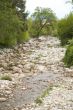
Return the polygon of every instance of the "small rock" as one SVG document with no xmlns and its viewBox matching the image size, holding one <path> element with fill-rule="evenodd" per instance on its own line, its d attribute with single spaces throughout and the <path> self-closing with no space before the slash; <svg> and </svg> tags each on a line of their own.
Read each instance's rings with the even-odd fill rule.
<svg viewBox="0 0 73 110">
<path fill-rule="evenodd" d="M 7 99 L 3 97 L 1 97 L 0 100 L 0 102 L 5 102 Z"/>
</svg>

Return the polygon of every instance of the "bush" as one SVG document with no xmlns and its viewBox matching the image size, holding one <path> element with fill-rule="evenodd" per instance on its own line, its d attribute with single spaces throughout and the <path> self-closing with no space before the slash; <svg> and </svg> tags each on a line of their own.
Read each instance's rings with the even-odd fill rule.
<svg viewBox="0 0 73 110">
<path fill-rule="evenodd" d="M 22 38 L 21 40 L 23 41 L 21 42 L 28 41 L 30 38 L 28 31 L 24 32 L 23 31 Z"/>
<path fill-rule="evenodd" d="M 73 44 L 70 44 L 67 49 L 65 54 L 64 61 L 65 65 L 69 67 L 73 65 Z"/>
<path fill-rule="evenodd" d="M 10 16 L 10 12 L 6 11 L 8 12 L 5 12 L 5 14 L 2 12 L 0 12 L 0 44 L 2 45 L 9 46 L 16 45 L 19 40 L 17 39 L 21 38 L 21 35 L 23 31 L 21 30 L 23 27 L 23 22 L 19 20 L 19 18 L 18 17 L 13 14 L 15 13 L 11 13 L 13 15 L 11 15 Z"/>
<path fill-rule="evenodd" d="M 22 42 L 23 38 L 23 33 L 25 30 L 25 24 L 24 23 L 25 19 L 23 20 L 17 15 L 16 8 L 15 9 L 12 5 L 12 1 L 8 0 L 6 1 L 0 1 L 0 45 L 7 46 L 11 46 L 15 45 L 20 42 L 20 39 Z"/>
<path fill-rule="evenodd" d="M 68 44 L 68 40 L 73 38 L 73 14 L 71 12 L 68 16 L 63 19 L 59 21 L 58 26 L 58 34 L 61 41 L 61 44 L 64 45 Z"/>
<path fill-rule="evenodd" d="M 36 104 L 41 105 L 43 102 L 41 98 L 38 98 L 35 100 Z"/>
<path fill-rule="evenodd" d="M 59 36 L 58 35 L 57 29 L 56 29 L 54 30 L 53 30 L 51 35 L 55 37 Z"/>
</svg>

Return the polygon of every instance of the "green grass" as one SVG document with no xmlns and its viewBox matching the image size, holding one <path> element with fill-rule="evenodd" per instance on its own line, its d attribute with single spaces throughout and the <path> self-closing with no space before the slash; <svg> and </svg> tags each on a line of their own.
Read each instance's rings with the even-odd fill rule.
<svg viewBox="0 0 73 110">
<path fill-rule="evenodd" d="M 50 92 L 53 88 L 53 86 L 51 86 L 47 88 L 41 95 L 42 96 L 37 97 L 37 99 L 35 101 L 36 104 L 41 105 L 43 102 L 43 98 L 49 95 Z"/>
<path fill-rule="evenodd" d="M 48 95 L 50 94 L 48 93 L 52 90 L 52 86 L 49 87 L 45 90 L 41 96 L 41 98 L 43 98 Z"/>
<path fill-rule="evenodd" d="M 41 105 L 43 102 L 42 98 L 39 97 L 35 100 L 36 104 Z"/>
<path fill-rule="evenodd" d="M 12 79 L 9 75 L 5 75 L 0 78 L 2 80 L 7 80 L 12 81 Z"/>
</svg>

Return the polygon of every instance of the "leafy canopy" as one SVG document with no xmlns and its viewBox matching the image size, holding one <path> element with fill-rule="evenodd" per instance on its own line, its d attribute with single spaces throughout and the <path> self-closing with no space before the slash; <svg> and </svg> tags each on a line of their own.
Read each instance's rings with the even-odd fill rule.
<svg viewBox="0 0 73 110">
<path fill-rule="evenodd" d="M 38 36 L 42 34 L 42 30 L 44 30 L 48 32 L 49 26 L 53 26 L 53 24 L 57 19 L 55 15 L 51 9 L 49 8 L 44 8 L 38 7 L 34 10 L 36 11 L 32 14 L 31 18 L 32 20 L 32 28 L 31 26 L 33 33 L 32 31 L 32 36 Z M 47 32 L 47 34 L 48 34 L 48 33 Z"/>
<path fill-rule="evenodd" d="M 23 32 L 26 31 L 25 28 L 25 21 L 24 23 L 25 19 L 23 20 L 22 21 L 22 16 L 21 16 L 24 11 L 24 15 L 25 15 L 25 2 L 22 0 L 0 0 L 0 44 L 2 45 L 11 46 L 16 44 L 21 41 L 22 41 L 23 37 Z M 20 16 L 19 15 L 20 11 L 22 12 Z M 20 9 L 19 11 L 18 9 L 19 7 Z M 21 4 L 23 4 L 24 2 L 24 5 Z"/>
</svg>

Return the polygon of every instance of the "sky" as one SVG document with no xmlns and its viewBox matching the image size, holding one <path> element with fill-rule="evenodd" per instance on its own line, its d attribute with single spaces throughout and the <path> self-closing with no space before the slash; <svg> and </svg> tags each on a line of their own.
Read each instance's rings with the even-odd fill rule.
<svg viewBox="0 0 73 110">
<path fill-rule="evenodd" d="M 64 17 L 65 15 L 70 14 L 68 13 L 72 11 L 72 5 L 69 3 L 67 3 L 65 2 L 69 0 L 26 0 L 26 10 L 29 10 L 27 11 L 31 13 L 29 14 L 32 14 L 37 6 L 42 7 L 50 8 L 55 12 L 57 17 L 60 19 Z"/>
</svg>

